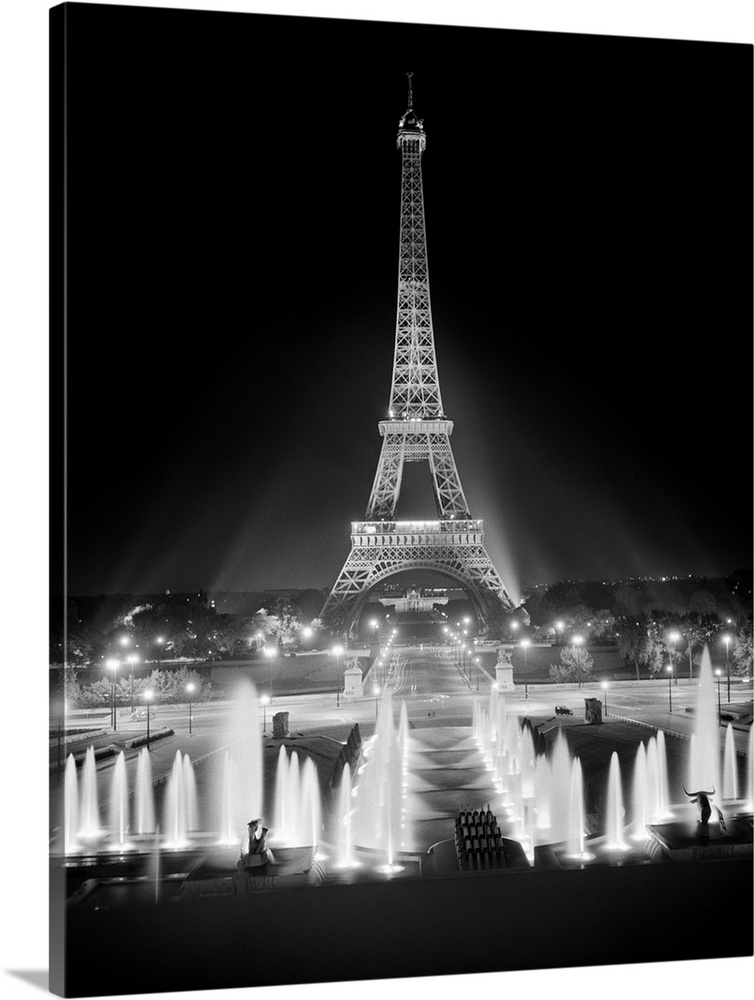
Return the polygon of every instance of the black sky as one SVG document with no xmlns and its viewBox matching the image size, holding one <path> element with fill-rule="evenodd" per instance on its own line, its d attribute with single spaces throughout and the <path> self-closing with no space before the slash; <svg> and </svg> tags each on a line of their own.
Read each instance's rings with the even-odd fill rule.
<svg viewBox="0 0 754 1000">
<path fill-rule="evenodd" d="M 397 123 L 405 107 L 405 71 L 414 71 L 415 105 L 429 136 L 423 163 L 433 317 L 444 407 L 454 424 L 453 449 L 473 515 L 484 517 L 489 551 L 512 592 L 529 582 L 671 573 L 723 574 L 751 564 L 752 46 L 73 4 L 69 6 L 68 151 L 67 588 L 72 593 L 331 587 L 349 550 L 349 522 L 363 517 L 379 454 L 377 422 L 387 414 L 394 340 L 400 183 Z M 434 516 L 420 501 L 429 480 L 399 507 L 399 516 Z"/>
</svg>

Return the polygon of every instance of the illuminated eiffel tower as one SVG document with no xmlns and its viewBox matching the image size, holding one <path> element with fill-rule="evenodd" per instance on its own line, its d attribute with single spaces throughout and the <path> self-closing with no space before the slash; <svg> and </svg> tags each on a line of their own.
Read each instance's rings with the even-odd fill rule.
<svg viewBox="0 0 754 1000">
<path fill-rule="evenodd" d="M 493 610 L 512 610 L 514 605 L 486 551 L 482 521 L 471 518 L 449 441 L 454 425 L 444 415 L 437 369 L 429 291 L 421 161 L 426 144 L 424 125 L 413 110 L 412 74 L 408 73 L 408 109 L 400 120 L 397 143 L 402 155 L 402 173 L 398 300 L 394 361 L 388 420 L 379 421 L 379 431 L 384 441 L 364 521 L 352 522 L 352 549 L 321 613 L 327 625 L 342 631 L 355 628 L 370 589 L 383 580 L 404 570 L 436 570 L 457 580 L 470 596 L 482 625 Z M 404 463 L 428 461 L 433 484 L 438 520 L 395 521 Z"/>
</svg>

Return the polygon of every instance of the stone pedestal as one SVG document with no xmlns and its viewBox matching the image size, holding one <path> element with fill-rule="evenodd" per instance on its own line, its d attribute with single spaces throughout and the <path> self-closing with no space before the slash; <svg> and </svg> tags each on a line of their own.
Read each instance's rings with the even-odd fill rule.
<svg viewBox="0 0 754 1000">
<path fill-rule="evenodd" d="M 508 691 L 514 690 L 513 674 L 512 655 L 511 650 L 508 645 L 502 645 L 498 647 L 498 655 L 495 668 L 496 672 L 496 683 L 499 690 Z"/>
<path fill-rule="evenodd" d="M 513 673 L 513 668 L 511 664 L 503 664 L 497 663 L 495 670 L 496 683 L 499 690 L 508 691 L 514 690 Z"/>
<path fill-rule="evenodd" d="M 359 698 L 363 696 L 363 674 L 356 661 L 352 661 L 344 672 L 344 678 L 343 697 Z"/>
<path fill-rule="evenodd" d="M 289 735 L 289 729 L 288 725 L 289 719 L 289 713 L 286 711 L 282 712 L 277 712 L 273 717 L 273 738 L 287 738 Z"/>
<path fill-rule="evenodd" d="M 589 724 L 601 724 L 603 720 L 602 717 L 602 703 L 599 699 L 593 698 L 585 698 L 585 721 Z"/>
</svg>

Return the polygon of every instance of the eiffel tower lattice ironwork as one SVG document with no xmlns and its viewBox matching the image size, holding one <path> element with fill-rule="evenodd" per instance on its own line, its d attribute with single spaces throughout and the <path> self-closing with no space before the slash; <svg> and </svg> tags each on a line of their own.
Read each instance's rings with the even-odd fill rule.
<svg viewBox="0 0 754 1000">
<path fill-rule="evenodd" d="M 449 440 L 454 426 L 443 411 L 435 352 L 428 273 L 421 160 L 427 142 L 423 122 L 414 112 L 411 78 L 408 73 L 408 109 L 400 120 L 397 143 L 402 155 L 402 169 L 398 299 L 393 374 L 388 419 L 378 422 L 383 440 L 379 462 L 364 521 L 352 522 L 351 552 L 323 608 L 322 617 L 331 627 L 346 630 L 356 624 L 369 591 L 379 582 L 399 572 L 414 569 L 436 570 L 457 580 L 468 593 L 483 624 L 493 609 L 513 610 L 514 605 L 484 546 L 483 521 L 471 518 Z M 428 461 L 439 520 L 395 521 L 405 462 Z"/>
</svg>

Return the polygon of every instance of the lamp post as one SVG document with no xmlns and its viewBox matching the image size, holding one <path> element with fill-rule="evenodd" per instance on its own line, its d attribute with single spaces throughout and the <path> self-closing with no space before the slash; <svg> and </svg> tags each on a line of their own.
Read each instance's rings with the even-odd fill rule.
<svg viewBox="0 0 754 1000">
<path fill-rule="evenodd" d="M 153 693 L 151 689 L 146 689 L 143 693 L 143 697 L 146 701 L 147 721 L 147 736 L 146 748 L 149 753 L 150 747 L 150 730 L 151 700 L 153 696 Z"/>
<path fill-rule="evenodd" d="M 111 687 L 111 725 L 114 731 L 117 731 L 117 721 L 115 696 L 116 672 L 121 662 L 115 658 L 111 658 L 106 661 L 105 666 L 112 670 Z"/>
<path fill-rule="evenodd" d="M 189 713 L 189 735 L 192 735 L 192 695 L 196 688 L 196 685 L 192 682 L 186 683 L 186 691 L 188 695 Z"/>
<path fill-rule="evenodd" d="M 531 641 L 527 638 L 521 639 L 521 645 L 524 651 L 524 661 L 525 683 L 525 700 L 528 700 L 528 678 L 527 655 L 528 647 Z"/>
<path fill-rule="evenodd" d="M 730 677 L 729 648 L 731 640 L 730 636 L 726 635 L 722 638 L 726 648 L 726 666 L 727 688 L 727 701 L 729 705 L 731 700 Z"/>
<path fill-rule="evenodd" d="M 577 666 L 578 685 L 581 689 L 582 678 L 581 660 L 574 655 L 574 660 Z M 572 643 L 575 649 L 580 649 L 583 639 L 580 635 L 574 635 L 572 638 Z"/>
<path fill-rule="evenodd" d="M 266 709 L 268 704 L 270 700 L 268 695 L 262 695 L 260 698 L 260 702 L 263 707 L 263 733 L 266 733 Z"/>
<path fill-rule="evenodd" d="M 717 680 L 718 707 L 718 724 L 720 725 L 722 721 L 721 708 L 721 695 L 720 691 L 721 673 L 720 669 L 716 669 L 715 673 Z"/>
<path fill-rule="evenodd" d="M 165 641 L 163 636 L 157 636 L 155 640 L 156 646 L 157 644 L 158 663 L 161 667 L 162 647 Z"/>
<path fill-rule="evenodd" d="M 604 699 L 605 715 L 607 718 L 608 712 L 608 682 L 602 682 L 602 687 L 604 691 Z"/>
<path fill-rule="evenodd" d="M 375 697 L 375 718 L 377 721 L 378 715 L 378 709 L 380 689 L 376 684 L 373 688 L 373 690 Z"/>
<path fill-rule="evenodd" d="M 130 666 L 130 672 L 129 676 L 130 680 L 130 708 L 132 715 L 134 711 L 134 686 L 133 665 L 139 661 L 139 656 L 135 654 L 130 654 L 126 659 Z"/>
<path fill-rule="evenodd" d="M 565 626 L 563 621 L 559 620 L 555 622 L 555 627 L 559 642 L 562 643 L 562 634 L 564 630 Z"/>
<path fill-rule="evenodd" d="M 475 656 L 474 660 L 476 667 L 476 687 L 477 693 L 479 690 L 479 679 L 480 681 L 479 670 L 480 658 Z"/>
<path fill-rule="evenodd" d="M 679 633 L 675 631 L 671 631 L 668 636 L 669 669 L 672 674 L 674 665 L 673 658 L 675 644 L 681 637 Z M 677 676 L 674 676 L 675 683 L 677 684 Z"/>
<path fill-rule="evenodd" d="M 668 674 L 668 687 L 669 709 L 669 714 L 672 713 L 672 686 L 673 668 L 672 663 L 666 667 Z"/>
<path fill-rule="evenodd" d="M 336 657 L 336 676 L 337 674 L 336 683 L 336 707 L 339 707 L 340 693 L 340 677 L 339 668 L 340 658 L 344 651 L 342 646 L 338 644 L 332 647 L 331 651 Z"/>
<path fill-rule="evenodd" d="M 273 685 L 272 662 L 273 658 L 276 656 L 277 650 L 274 646 L 264 647 L 264 653 L 267 657 L 270 663 L 269 684 L 269 693 L 270 703 L 272 703 L 273 697 Z"/>
</svg>

